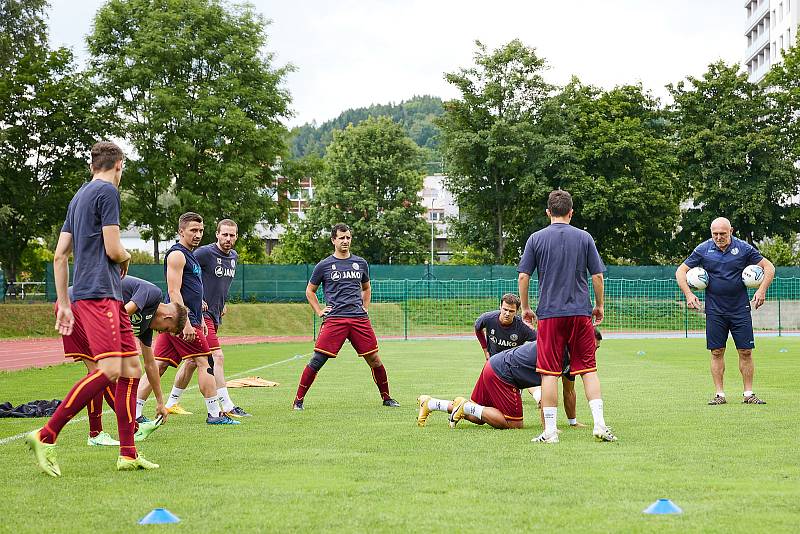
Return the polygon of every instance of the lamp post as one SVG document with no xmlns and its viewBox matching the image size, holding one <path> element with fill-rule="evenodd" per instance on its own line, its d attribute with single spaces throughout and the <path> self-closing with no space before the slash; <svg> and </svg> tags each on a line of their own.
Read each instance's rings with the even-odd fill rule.
<svg viewBox="0 0 800 534">
<path fill-rule="evenodd" d="M 433 215 L 434 203 L 438 195 L 435 190 L 432 190 L 431 201 L 431 206 L 429 216 L 431 227 L 431 254 L 430 263 L 432 267 L 434 260 L 435 233 L 435 221 Z"/>
</svg>

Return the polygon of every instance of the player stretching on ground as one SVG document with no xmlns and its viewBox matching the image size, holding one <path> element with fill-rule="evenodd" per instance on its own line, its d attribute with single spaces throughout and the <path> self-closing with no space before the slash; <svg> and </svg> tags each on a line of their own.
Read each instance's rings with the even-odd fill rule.
<svg viewBox="0 0 800 534">
<path fill-rule="evenodd" d="M 399 407 L 399 403 L 390 396 L 386 371 L 378 355 L 378 344 L 367 313 L 371 297 L 371 290 L 368 264 L 364 259 L 350 253 L 351 233 L 349 226 L 339 223 L 331 229 L 331 241 L 334 247 L 334 253 L 316 265 L 306 289 L 306 296 L 315 313 L 323 319 L 312 358 L 303 371 L 293 406 L 294 410 L 303 410 L 303 399 L 319 371 L 329 358 L 335 358 L 345 340 L 349 339 L 358 356 L 363 357 L 372 370 L 373 377 L 382 398 L 384 406 Z M 315 292 L 322 284 L 326 305 L 323 310 Z"/>
<path fill-rule="evenodd" d="M 56 328 L 62 336 L 70 336 L 76 328 L 82 333 L 83 345 L 76 347 L 77 352 L 86 355 L 97 363 L 97 369 L 77 382 L 44 427 L 27 434 L 26 441 L 33 452 L 38 465 L 46 474 L 56 477 L 61 475 L 54 453 L 56 439 L 65 424 L 116 380 L 115 404 L 120 440 L 120 454 L 117 460 L 117 470 L 154 469 L 159 466 L 138 455 L 134 442 L 135 391 L 142 372 L 130 322 L 122 303 L 121 279 L 127 272 L 130 256 L 120 242 L 120 195 L 118 189 L 123 167 L 123 153 L 119 147 L 107 141 L 93 145 L 91 152 L 91 168 L 93 179 L 81 187 L 70 202 L 54 256 L 54 273 L 57 296 Z M 74 256 L 74 270 L 73 303 L 68 296 L 69 260 L 71 251 Z"/>
<path fill-rule="evenodd" d="M 213 376 L 208 372 L 210 352 L 205 335 L 205 326 L 202 319 L 203 288 L 200 266 L 192 252 L 200 243 L 204 229 L 202 217 L 196 213 L 188 212 L 179 217 L 179 241 L 168 250 L 164 262 L 167 284 L 167 302 L 177 302 L 188 307 L 189 320 L 180 335 L 163 333 L 158 336 L 155 347 L 155 357 L 159 362 L 159 374 L 162 376 L 168 366 L 178 367 L 182 360 L 193 359 L 198 371 L 198 386 L 205 399 L 208 414 L 207 424 L 240 424 L 221 413 L 216 392 L 216 384 Z M 144 402 L 152 389 L 148 381 L 143 379 L 138 392 L 138 400 Z"/>
<path fill-rule="evenodd" d="M 486 359 L 504 350 L 516 347 L 526 342 L 536 340 L 536 331 L 516 315 L 520 305 L 520 300 L 518 296 L 512 293 L 506 293 L 501 300 L 500 309 L 482 314 L 475 323 L 475 334 L 484 352 Z M 564 381 L 564 396 L 565 410 L 571 427 L 586 427 L 577 421 L 576 410 L 576 399 L 574 384 L 568 384 Z M 541 407 L 541 387 L 532 387 L 527 389 Z M 562 376 L 573 383 L 575 378 L 569 374 L 569 367 L 567 366 Z"/>
<path fill-rule="evenodd" d="M 581 375 L 586 395 L 594 420 L 593 434 L 600 441 L 614 441 L 618 440 L 605 424 L 600 384 L 597 373 L 593 319 L 597 325 L 602 321 L 604 305 L 603 276 L 604 266 L 591 235 L 570 225 L 573 214 L 572 198 L 568 192 L 556 189 L 549 194 L 547 212 L 552 223 L 546 228 L 530 235 L 518 267 L 520 292 L 524 319 L 533 320 L 536 316 L 528 304 L 528 291 L 531 273 L 536 269 L 539 278 L 538 327 L 538 355 L 537 370 L 542 376 L 542 401 L 545 429 L 533 442 L 555 443 L 559 441 L 556 429 L 557 405 L 557 381 L 563 370 L 562 359 L 566 347 L 570 352 L 570 374 Z M 591 275 L 596 305 L 592 308 L 588 293 L 587 272 Z"/>
<path fill-rule="evenodd" d="M 251 416 L 247 412 L 233 403 L 227 390 L 224 372 L 224 355 L 217 334 L 219 327 L 226 310 L 226 302 L 235 273 L 238 255 L 233 248 L 236 244 L 238 227 L 232 219 L 222 219 L 217 225 L 217 242 L 196 248 L 194 255 L 201 267 L 204 294 L 203 307 L 203 318 L 208 332 L 207 339 L 211 353 L 210 361 L 215 379 L 219 402 L 225 415 L 238 418 Z M 189 414 L 177 404 L 181 395 L 189 383 L 196 368 L 192 359 L 188 360 L 176 373 L 175 381 L 170 397 L 171 407 L 169 411 L 180 414 Z"/>
<path fill-rule="evenodd" d="M 126 276 L 121 283 L 124 306 L 129 316 L 134 336 L 138 338 L 146 374 L 150 381 L 159 385 L 155 391 L 159 406 L 156 413 L 166 417 L 157 365 L 151 350 L 153 330 L 180 333 L 187 319 L 187 309 L 176 303 L 163 305 L 161 290 L 153 284 L 132 276 Z M 103 430 L 102 421 L 102 405 L 104 396 L 111 409 L 114 410 L 114 398 L 112 389 L 108 387 L 87 405 L 90 431 L 87 443 L 91 446 L 120 444 Z M 82 329 L 73 328 L 72 335 L 62 337 L 66 357 L 83 360 L 90 374 L 97 369 L 96 363 L 86 354 L 80 352 L 87 343 Z M 137 420 L 138 427 L 134 437 L 136 442 L 145 439 L 157 426 Z M 72 301 L 73 288 L 69 287 L 69 296 Z"/>
<path fill-rule="evenodd" d="M 433 398 L 428 395 L 418 397 L 419 409 L 417 422 L 419 426 L 425 426 L 429 414 L 433 411 L 443 411 L 451 414 L 449 418 L 450 426 L 454 427 L 463 418 L 477 424 L 488 424 L 496 429 L 523 428 L 523 408 L 520 390 L 541 386 L 541 375 L 536 372 L 537 362 L 537 342 L 533 341 L 498 353 L 490 357 L 486 363 L 468 401 L 462 397 L 457 397 L 452 401 Z M 574 382 L 564 381 L 565 398 L 570 389 L 574 398 Z M 596 347 L 599 347 L 602 337 L 599 330 L 595 329 Z"/>
</svg>

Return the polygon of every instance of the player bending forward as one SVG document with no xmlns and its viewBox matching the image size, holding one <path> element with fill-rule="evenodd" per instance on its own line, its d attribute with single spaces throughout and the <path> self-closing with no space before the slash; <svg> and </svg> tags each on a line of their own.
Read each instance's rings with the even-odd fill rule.
<svg viewBox="0 0 800 534">
<path fill-rule="evenodd" d="M 418 397 L 419 409 L 417 421 L 418 426 L 424 426 L 431 411 L 440 411 L 449 413 L 449 422 L 452 429 L 462 418 L 477 424 L 488 424 L 496 429 L 523 428 L 523 408 L 520 389 L 537 388 L 541 386 L 541 375 L 536 371 L 537 361 L 537 343 L 533 341 L 514 348 L 502 351 L 490 357 L 486 363 L 475 385 L 469 401 L 462 397 L 457 397 L 452 401 L 433 398 L 427 394 Z M 563 381 L 565 405 L 569 405 L 567 397 L 575 398 L 574 380 Z M 577 424 L 574 412 L 568 415 L 571 427 L 584 426 Z M 602 337 L 599 331 L 595 329 L 595 346 L 599 347 Z"/>
<path fill-rule="evenodd" d="M 204 396 L 208 413 L 206 423 L 215 425 L 240 423 L 220 413 L 214 377 L 210 374 L 208 358 L 211 354 L 206 338 L 206 328 L 202 318 L 203 289 L 200 265 L 192 252 L 200 243 L 204 229 L 202 216 L 188 211 L 179 217 L 179 240 L 167 252 L 164 262 L 168 293 L 167 302 L 177 302 L 187 307 L 189 318 L 181 334 L 177 335 L 163 333 L 158 336 L 154 352 L 159 368 L 159 375 L 163 375 L 168 366 L 178 367 L 183 360 L 193 359 L 198 371 L 198 383 L 201 394 Z M 144 379 L 138 389 L 138 401 L 145 402 L 152 389 L 148 381 Z"/>
<path fill-rule="evenodd" d="M 231 284 L 235 275 L 238 254 L 233 248 L 237 240 L 238 225 L 232 219 L 223 219 L 217 223 L 216 242 L 200 247 L 193 252 L 201 267 L 204 297 L 203 302 L 203 318 L 207 331 L 207 339 L 211 353 L 209 360 L 216 384 L 218 399 L 224 415 L 237 418 L 251 416 L 245 410 L 234 404 L 227 389 L 224 373 L 224 355 L 217 334 L 226 310 L 226 304 Z M 176 373 L 174 385 L 168 401 L 169 413 L 192 415 L 178 404 L 180 397 L 189 383 L 196 367 L 190 358 Z"/>
</svg>

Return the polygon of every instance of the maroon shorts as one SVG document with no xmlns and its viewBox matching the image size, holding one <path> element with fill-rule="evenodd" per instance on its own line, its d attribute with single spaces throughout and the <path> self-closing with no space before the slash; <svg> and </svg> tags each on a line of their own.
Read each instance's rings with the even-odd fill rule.
<svg viewBox="0 0 800 534">
<path fill-rule="evenodd" d="M 160 333 L 157 338 L 154 349 L 154 356 L 156 360 L 168 362 L 172 367 L 178 367 L 182 360 L 202 356 L 209 356 L 210 352 L 206 338 L 203 334 L 201 326 L 195 326 L 196 337 L 194 341 L 190 342 L 183 339 L 180 335 L 176 335 L 166 332 Z"/>
<path fill-rule="evenodd" d="M 65 357 L 76 360 L 81 359 L 96 361 L 109 357 L 119 357 L 138 356 L 138 351 L 129 317 L 125 310 L 122 302 L 110 298 L 98 299 L 79 300 L 70 305 L 75 319 L 72 335 L 62 337 Z M 57 314 L 58 305 L 54 307 Z"/>
<path fill-rule="evenodd" d="M 570 316 L 541 319 L 538 322 L 537 351 L 537 373 L 556 376 L 562 374 L 564 347 L 568 348 L 570 356 L 570 375 L 580 375 L 597 370 L 595 357 L 596 345 L 594 329 L 590 316 Z"/>
<path fill-rule="evenodd" d="M 221 349 L 221 344 L 217 336 L 217 327 L 214 322 L 212 318 L 204 315 L 204 321 L 207 327 L 208 333 L 206 336 L 206 340 L 210 351 Z"/>
<path fill-rule="evenodd" d="M 483 406 L 496 408 L 503 414 L 506 419 L 521 421 L 523 417 L 523 410 L 522 399 L 518 388 L 500 379 L 495 373 L 490 363 L 487 360 L 470 397 L 472 401 Z"/>
<path fill-rule="evenodd" d="M 332 317 L 325 319 L 320 329 L 314 350 L 331 357 L 336 357 L 345 340 L 349 340 L 359 356 L 367 356 L 378 351 L 377 339 L 368 317 Z"/>
</svg>

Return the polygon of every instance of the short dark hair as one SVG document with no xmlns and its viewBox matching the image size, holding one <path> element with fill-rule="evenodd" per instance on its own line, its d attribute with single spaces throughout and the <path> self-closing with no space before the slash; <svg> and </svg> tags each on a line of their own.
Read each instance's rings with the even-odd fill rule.
<svg viewBox="0 0 800 534">
<path fill-rule="evenodd" d="M 595 338 L 597 341 L 601 341 L 603 338 L 602 334 L 598 328 L 596 326 L 594 329 L 594 334 Z"/>
<path fill-rule="evenodd" d="M 177 302 L 172 302 L 175 306 L 176 310 L 176 314 L 175 318 L 176 322 L 176 334 L 182 332 L 185 327 L 186 323 L 188 319 L 188 308 L 184 305 Z"/>
<path fill-rule="evenodd" d="M 552 191 L 549 195 L 547 206 L 552 216 L 557 217 L 565 217 L 573 208 L 573 203 L 571 195 L 566 191 L 560 189 Z"/>
<path fill-rule="evenodd" d="M 199 214 L 192 212 L 186 212 L 180 216 L 179 221 L 179 229 L 184 229 L 189 223 L 194 222 L 203 223 L 203 218 Z"/>
<path fill-rule="evenodd" d="M 105 171 L 112 169 L 117 162 L 124 159 L 124 154 L 120 147 L 114 143 L 109 141 L 101 141 L 92 146 L 91 153 L 91 167 L 94 172 Z"/>
<path fill-rule="evenodd" d="M 516 294 L 512 293 L 507 293 L 502 296 L 501 300 L 501 304 L 505 303 L 509 305 L 514 305 L 518 310 L 522 302 Z"/>
<path fill-rule="evenodd" d="M 350 227 L 346 224 L 342 223 L 338 223 L 332 227 L 331 232 L 331 237 L 332 239 L 337 237 L 339 232 L 351 232 Z"/>
<path fill-rule="evenodd" d="M 238 225 L 231 219 L 221 219 L 217 224 L 216 231 L 219 232 L 221 227 L 224 226 L 231 226 L 235 227 L 238 232 Z"/>
</svg>

